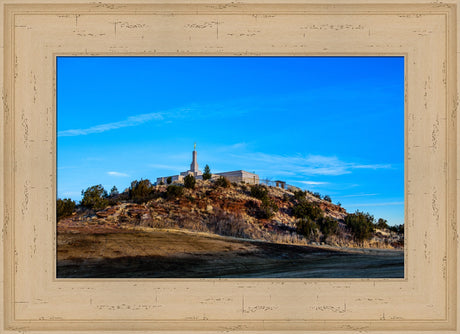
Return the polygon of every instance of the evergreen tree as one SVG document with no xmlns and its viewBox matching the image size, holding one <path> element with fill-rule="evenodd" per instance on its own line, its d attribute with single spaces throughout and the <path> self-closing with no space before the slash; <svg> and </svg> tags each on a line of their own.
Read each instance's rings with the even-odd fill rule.
<svg viewBox="0 0 460 334">
<path fill-rule="evenodd" d="M 166 191 L 166 198 L 170 200 L 174 199 L 181 196 L 183 193 L 183 187 L 179 185 L 172 184 L 172 185 L 167 186 Z"/>
<path fill-rule="evenodd" d="M 112 190 L 111 188 L 110 195 L 108 196 L 113 197 L 119 195 L 119 192 L 116 186 L 113 186 Z"/>
<path fill-rule="evenodd" d="M 372 234 L 374 231 L 374 217 L 368 213 L 361 212 L 357 210 L 355 213 L 347 215 L 345 218 L 345 223 L 350 230 L 353 234 L 354 238 L 359 242 L 361 242 L 367 239 L 371 238 Z"/>
<path fill-rule="evenodd" d="M 230 187 L 230 181 L 226 178 L 224 176 L 220 176 L 216 181 L 215 179 L 215 183 L 214 183 L 216 187 L 221 187 L 226 188 Z"/>
<path fill-rule="evenodd" d="M 204 181 L 205 180 L 211 179 L 212 174 L 211 173 L 210 168 L 207 164 L 204 168 L 204 172 L 202 176 Z"/>
<path fill-rule="evenodd" d="M 296 224 L 296 228 L 297 232 L 298 233 L 304 236 L 308 239 L 314 238 L 316 237 L 318 233 L 318 229 L 317 225 L 314 221 L 309 218 L 302 218 L 297 220 Z"/>
<path fill-rule="evenodd" d="M 336 220 L 329 217 L 321 217 L 318 221 L 319 228 L 322 234 L 323 234 L 324 240 L 330 235 L 335 234 L 338 232 L 338 223 Z"/>
<path fill-rule="evenodd" d="M 389 227 L 387 223 L 387 220 L 383 219 L 384 218 L 379 218 L 375 226 L 377 227 L 375 228 L 384 229 L 388 229 Z"/>
<path fill-rule="evenodd" d="M 76 207 L 76 203 L 73 200 L 69 199 L 57 199 L 56 208 L 57 213 L 57 217 L 58 221 L 61 218 L 72 215 Z"/>
<path fill-rule="evenodd" d="M 131 182 L 131 185 L 129 189 L 129 198 L 135 202 L 140 203 L 146 202 L 152 198 L 154 192 L 154 188 L 149 179 L 141 179 L 140 181 L 134 180 L 136 181 Z"/>
<path fill-rule="evenodd" d="M 194 189 L 195 187 L 196 180 L 194 176 L 189 174 L 184 179 L 184 186 L 187 188 Z"/>
<path fill-rule="evenodd" d="M 88 208 L 97 210 L 105 208 L 108 204 L 107 193 L 103 186 L 99 184 L 88 188 L 81 193 L 83 197 L 81 201 L 81 205 Z"/>
</svg>

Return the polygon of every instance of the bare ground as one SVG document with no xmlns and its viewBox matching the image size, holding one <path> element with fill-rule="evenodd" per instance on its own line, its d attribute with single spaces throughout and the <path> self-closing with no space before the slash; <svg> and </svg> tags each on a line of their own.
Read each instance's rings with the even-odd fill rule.
<svg viewBox="0 0 460 334">
<path fill-rule="evenodd" d="M 289 245 L 231 238 L 201 233 L 192 233 L 178 230 L 123 231 L 102 230 L 98 233 L 87 233 L 80 231 L 58 233 L 57 278 L 279 278 L 404 278 L 404 257 L 402 251 L 388 250 L 342 250 L 318 247 Z"/>
</svg>

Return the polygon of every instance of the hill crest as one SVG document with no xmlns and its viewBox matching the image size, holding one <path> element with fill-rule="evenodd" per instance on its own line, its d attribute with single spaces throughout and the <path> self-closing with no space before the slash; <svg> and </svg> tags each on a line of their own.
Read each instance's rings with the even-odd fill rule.
<svg viewBox="0 0 460 334">
<path fill-rule="evenodd" d="M 80 205 L 73 214 L 58 221 L 58 232 L 79 232 L 96 233 L 119 232 L 141 228 L 154 229 L 177 229 L 279 243 L 303 245 L 328 245 L 337 247 L 402 248 L 404 244 L 404 235 L 385 228 L 381 229 L 374 227 L 372 233 L 363 238 L 357 238 L 347 218 L 350 214 L 340 206 L 316 197 L 311 192 L 293 191 L 271 186 L 230 183 L 214 180 L 197 180 L 192 190 L 180 184 L 166 185 L 149 185 L 149 191 L 140 192 L 142 196 L 135 194 L 142 182 L 147 180 L 133 182 L 132 187 L 123 193 L 108 197 L 108 205 L 100 209 L 89 209 Z"/>
</svg>

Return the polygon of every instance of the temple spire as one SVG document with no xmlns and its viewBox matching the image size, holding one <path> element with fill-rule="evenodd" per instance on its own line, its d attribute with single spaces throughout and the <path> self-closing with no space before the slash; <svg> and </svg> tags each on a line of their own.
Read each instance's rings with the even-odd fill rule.
<svg viewBox="0 0 460 334">
<path fill-rule="evenodd" d="M 194 151 L 192 153 L 192 162 L 190 166 L 190 171 L 194 173 L 198 173 L 199 171 L 197 160 L 196 143 L 194 143 Z"/>
</svg>

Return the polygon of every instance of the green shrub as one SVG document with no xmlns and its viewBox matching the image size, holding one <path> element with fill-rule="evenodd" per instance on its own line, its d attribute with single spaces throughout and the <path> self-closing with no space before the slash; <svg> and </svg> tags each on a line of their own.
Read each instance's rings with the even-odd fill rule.
<svg viewBox="0 0 460 334">
<path fill-rule="evenodd" d="M 108 204 L 107 195 L 106 191 L 102 185 L 96 185 L 85 189 L 87 190 L 82 191 L 82 195 L 83 197 L 81 201 L 81 205 L 85 207 L 90 209 L 99 210 L 105 208 Z"/>
<path fill-rule="evenodd" d="M 319 228 L 325 239 L 330 235 L 335 234 L 337 234 L 338 230 L 338 223 L 336 220 L 329 217 L 321 217 L 318 222 Z"/>
<path fill-rule="evenodd" d="M 212 175 L 210 169 L 210 168 L 207 164 L 204 168 L 204 171 L 202 176 L 203 180 L 206 180 L 211 179 Z"/>
<path fill-rule="evenodd" d="M 220 176 L 214 183 L 216 187 L 221 187 L 226 188 L 230 187 L 230 183 L 231 184 L 229 180 L 223 176 Z"/>
<path fill-rule="evenodd" d="M 274 200 L 266 196 L 261 200 L 260 213 L 260 217 L 263 218 L 268 219 L 272 217 L 279 209 L 277 205 Z"/>
<path fill-rule="evenodd" d="M 122 192 L 124 193 L 120 193 L 117 197 L 116 195 L 116 201 L 120 202 L 121 201 L 129 201 L 129 192 Z"/>
<path fill-rule="evenodd" d="M 131 185 L 129 189 L 129 198 L 133 201 L 137 203 L 141 203 L 146 202 L 154 197 L 154 193 L 155 189 L 154 187 L 148 179 L 141 179 L 140 181 L 134 180 L 136 181 L 131 182 Z"/>
<path fill-rule="evenodd" d="M 109 195 L 110 197 L 114 197 L 119 195 L 119 192 L 116 186 L 113 186 L 111 190 Z"/>
<path fill-rule="evenodd" d="M 376 228 L 381 229 L 388 229 L 389 227 L 386 220 L 381 218 L 380 217 L 375 225 Z"/>
<path fill-rule="evenodd" d="M 166 181 L 168 185 L 172 183 L 172 177 L 170 176 L 168 177 L 167 177 Z"/>
<path fill-rule="evenodd" d="M 316 223 L 312 220 L 308 218 L 303 218 L 296 221 L 296 227 L 297 233 L 298 233 L 304 236 L 308 239 L 312 238 L 317 236 L 318 232 L 317 231 L 318 229 Z"/>
<path fill-rule="evenodd" d="M 254 200 L 249 200 L 245 202 L 245 205 L 247 214 L 253 217 L 258 217 L 259 207 L 258 203 Z"/>
<path fill-rule="evenodd" d="M 329 195 L 325 195 L 323 198 L 324 200 L 329 202 L 332 203 L 332 200 L 330 196 Z"/>
<path fill-rule="evenodd" d="M 404 224 L 399 224 L 401 225 L 389 226 L 389 230 L 395 232 L 399 234 L 404 234 Z"/>
<path fill-rule="evenodd" d="M 314 194 L 313 192 L 313 196 L 319 199 L 321 199 L 321 194 L 319 192 L 315 192 Z"/>
<path fill-rule="evenodd" d="M 312 203 L 305 200 L 302 201 L 293 207 L 293 215 L 297 218 L 308 218 L 315 221 L 320 218 L 322 217 L 322 212 L 320 208 L 316 205 Z"/>
<path fill-rule="evenodd" d="M 283 196 L 283 201 L 285 202 L 289 202 L 293 197 L 287 193 L 284 193 Z"/>
<path fill-rule="evenodd" d="M 171 184 L 173 185 L 169 185 L 166 189 L 166 195 L 167 199 L 174 199 L 181 196 L 183 193 L 183 187 L 179 185 L 177 185 Z"/>
<path fill-rule="evenodd" d="M 306 191 L 299 190 L 295 190 L 294 193 L 294 197 L 297 201 L 301 201 L 305 200 L 306 195 Z"/>
<path fill-rule="evenodd" d="M 350 214 L 345 217 L 345 223 L 352 233 L 355 239 L 360 242 L 364 241 L 365 239 L 369 239 L 372 235 L 374 231 L 374 217 L 368 213 L 364 213 L 357 210 L 354 214 Z"/>
<path fill-rule="evenodd" d="M 193 189 L 195 188 L 196 180 L 194 176 L 189 174 L 190 175 L 185 176 L 184 181 L 184 185 L 186 188 Z"/>
<path fill-rule="evenodd" d="M 267 197 L 268 195 L 268 190 L 265 186 L 261 185 L 253 185 L 252 187 L 251 185 L 250 194 L 251 196 L 261 200 Z"/>
<path fill-rule="evenodd" d="M 69 199 L 57 199 L 56 207 L 57 215 L 57 220 L 64 217 L 71 216 L 74 211 L 76 207 L 76 203 L 73 200 Z"/>
<path fill-rule="evenodd" d="M 272 217 L 279 209 L 277 205 L 273 199 L 269 195 L 268 190 L 265 186 L 261 185 L 252 185 L 250 189 L 250 195 L 255 198 L 260 199 L 261 201 L 260 207 L 256 215 L 260 218 L 267 219 Z"/>
</svg>

